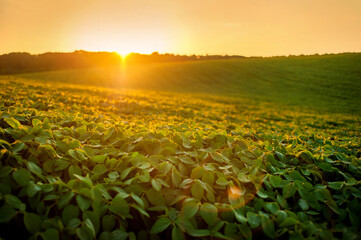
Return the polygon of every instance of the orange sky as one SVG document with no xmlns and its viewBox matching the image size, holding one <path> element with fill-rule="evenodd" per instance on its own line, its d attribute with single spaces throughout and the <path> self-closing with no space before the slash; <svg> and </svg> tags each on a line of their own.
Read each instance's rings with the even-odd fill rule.
<svg viewBox="0 0 361 240">
<path fill-rule="evenodd" d="M 220 0 L 31 0 L 0 0 L 0 54 L 17 51 L 24 51 L 32 53 L 41 53 L 51 51 L 72 51 L 80 49 L 92 51 L 117 51 L 121 53 L 137 52 L 150 53 L 154 51 L 184 54 L 236 54 L 248 56 L 257 55 L 263 56 L 297 54 L 330 53 L 350 51 L 361 52 L 361 0 Z"/>
</svg>

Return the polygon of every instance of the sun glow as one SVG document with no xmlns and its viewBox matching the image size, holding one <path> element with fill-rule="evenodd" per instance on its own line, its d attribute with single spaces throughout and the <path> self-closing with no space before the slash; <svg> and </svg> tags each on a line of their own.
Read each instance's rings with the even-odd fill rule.
<svg viewBox="0 0 361 240">
<path fill-rule="evenodd" d="M 165 34 L 161 30 L 157 29 L 151 29 L 154 31 L 136 32 L 131 29 L 120 33 L 118 32 L 113 32 L 103 29 L 105 30 L 95 32 L 84 28 L 84 32 L 80 31 L 79 32 L 76 38 L 76 46 L 80 49 L 85 49 L 89 51 L 99 51 L 116 52 L 123 58 L 129 54 L 133 52 L 135 53 L 150 54 L 156 51 L 163 53 L 170 51 L 170 43 Z"/>
<path fill-rule="evenodd" d="M 121 53 L 117 51 L 115 53 L 119 55 L 121 58 L 121 60 L 124 64 L 125 60 L 130 53 Z"/>
</svg>

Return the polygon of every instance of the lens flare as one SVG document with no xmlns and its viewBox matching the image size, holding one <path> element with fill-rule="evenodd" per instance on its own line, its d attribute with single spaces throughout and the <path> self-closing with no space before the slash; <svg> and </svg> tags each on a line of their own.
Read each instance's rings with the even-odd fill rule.
<svg viewBox="0 0 361 240">
<path fill-rule="evenodd" d="M 236 209 L 245 205 L 244 194 L 244 190 L 242 191 L 239 187 L 235 186 L 230 186 L 228 190 L 228 198 L 229 202 L 234 209 Z"/>
<path fill-rule="evenodd" d="M 232 201 L 234 201 L 240 198 L 242 195 L 240 188 L 233 186 L 231 186 L 228 191 L 228 198 Z"/>
</svg>

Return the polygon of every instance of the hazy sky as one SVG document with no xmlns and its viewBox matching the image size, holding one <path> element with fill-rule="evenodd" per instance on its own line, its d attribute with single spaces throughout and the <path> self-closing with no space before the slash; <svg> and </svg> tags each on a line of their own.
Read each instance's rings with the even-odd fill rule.
<svg viewBox="0 0 361 240">
<path fill-rule="evenodd" d="M 41 53 L 51 51 L 72 51 L 80 49 L 95 51 L 117 51 L 121 53 L 137 52 L 150 53 L 154 51 L 187 54 L 238 54 L 247 56 L 256 55 L 268 56 L 273 55 L 332 53 L 351 51 L 361 52 L 361 0 L 169 0 L 22 0 L 0 0 L 0 54 L 17 51 L 24 51 L 32 53 Z"/>
</svg>

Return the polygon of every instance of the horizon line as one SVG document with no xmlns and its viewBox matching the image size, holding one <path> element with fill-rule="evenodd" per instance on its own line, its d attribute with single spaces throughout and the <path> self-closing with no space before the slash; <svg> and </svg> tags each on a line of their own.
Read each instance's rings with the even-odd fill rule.
<svg viewBox="0 0 361 240">
<path fill-rule="evenodd" d="M 15 51 L 4 53 L 0 53 L 0 56 L 16 53 L 27 53 L 31 55 L 39 55 L 51 53 L 74 53 L 78 52 L 97 53 L 115 53 L 119 55 L 120 57 L 125 58 L 128 56 L 132 54 L 149 55 L 149 56 L 155 54 L 163 55 L 186 56 L 195 56 L 204 57 L 211 56 L 232 57 L 255 58 L 261 58 L 284 57 L 288 57 L 309 56 L 320 56 L 327 55 L 350 54 L 354 54 L 361 53 L 361 51 L 350 51 L 338 52 L 318 53 L 306 54 L 302 53 L 298 54 L 293 54 L 291 53 L 287 55 L 286 54 L 280 55 L 251 55 L 245 56 L 247 55 L 231 54 L 213 54 L 209 53 L 203 54 L 186 54 L 166 52 L 161 52 L 155 51 L 151 53 L 130 52 L 126 54 L 123 54 L 116 51 L 103 51 L 101 50 L 97 51 L 93 51 L 81 49 L 77 49 L 79 50 L 69 51 L 50 51 L 39 53 L 35 53 L 24 51 Z"/>
</svg>

